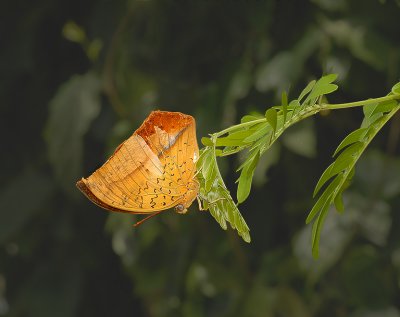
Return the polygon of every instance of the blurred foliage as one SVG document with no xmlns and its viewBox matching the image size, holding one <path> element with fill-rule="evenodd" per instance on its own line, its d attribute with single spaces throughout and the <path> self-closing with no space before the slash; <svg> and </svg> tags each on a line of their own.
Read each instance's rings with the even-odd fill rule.
<svg viewBox="0 0 400 317">
<path fill-rule="evenodd" d="M 313 204 L 310 194 L 321 173 L 331 162 L 330 156 L 343 137 L 358 128 L 362 117 L 359 111 L 347 110 L 321 113 L 317 119 L 290 129 L 287 137 L 274 145 L 256 169 L 254 187 L 240 209 L 251 229 L 252 243 L 247 244 L 231 230 L 222 231 L 208 212 L 198 212 L 196 205 L 184 217 L 171 212 L 162 214 L 136 229 L 131 228 L 137 216 L 106 213 L 85 199 L 75 188 L 75 180 L 99 167 L 118 144 L 133 132 L 152 109 L 180 111 L 196 116 L 198 137 L 235 125 L 244 115 L 265 111 L 268 106 L 280 104 L 283 89 L 295 97 L 309 81 L 327 72 L 338 73 L 341 90 L 328 98 L 331 103 L 347 102 L 386 95 L 400 76 L 400 30 L 398 26 L 400 7 L 399 1 L 314 0 L 306 1 L 238 0 L 185 2 L 177 0 L 141 1 L 79 1 L 19 0 L 2 2 L 0 78 L 0 127 L 3 137 L 2 174 L 0 188 L 0 316 L 342 316 L 400 316 L 400 213 L 400 167 L 399 152 L 400 118 L 396 115 L 374 140 L 358 163 L 352 186 L 342 197 L 346 213 L 338 216 L 329 209 L 321 235 L 320 260 L 313 261 L 310 246 L 311 228 L 305 226 L 304 217 Z M 244 160 L 235 157 L 219 160 L 220 169 L 229 190 L 235 192 L 235 171 Z"/>
</svg>

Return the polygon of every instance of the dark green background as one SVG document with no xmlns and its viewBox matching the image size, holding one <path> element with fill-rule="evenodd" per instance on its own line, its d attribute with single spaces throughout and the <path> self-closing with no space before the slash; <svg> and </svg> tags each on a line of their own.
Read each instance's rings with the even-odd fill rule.
<svg viewBox="0 0 400 317">
<path fill-rule="evenodd" d="M 101 165 L 119 143 L 130 135 L 153 109 L 180 111 L 196 116 L 198 138 L 239 122 L 241 116 L 253 112 L 261 112 L 278 103 L 281 92 L 287 90 L 293 99 L 309 81 L 329 72 L 339 73 L 339 90 L 329 98 L 329 102 L 347 102 L 386 95 L 400 78 L 400 3 L 393 0 L 375 1 L 315 0 L 311 1 L 233 0 L 228 1 L 38 0 L 16 0 L 0 2 L 0 97 L 1 173 L 0 196 L 0 316 L 277 316 L 339 316 L 400 317 L 400 169 L 399 150 L 400 118 L 396 116 L 373 142 L 357 166 L 355 181 L 345 195 L 345 214 L 330 213 L 322 235 L 320 260 L 311 259 L 310 228 L 303 223 L 313 203 L 311 194 L 320 174 L 331 162 L 331 155 L 342 138 L 361 124 L 362 109 L 342 110 L 318 115 L 290 129 L 260 162 L 249 199 L 239 207 L 251 230 L 252 243 L 244 243 L 233 230 L 223 231 L 207 212 L 199 212 L 194 204 L 186 216 L 167 211 L 136 229 L 131 226 L 140 218 L 133 215 L 110 214 L 91 203 L 75 187 L 75 182 Z M 219 161 L 228 186 L 234 195 L 240 156 Z"/>
</svg>

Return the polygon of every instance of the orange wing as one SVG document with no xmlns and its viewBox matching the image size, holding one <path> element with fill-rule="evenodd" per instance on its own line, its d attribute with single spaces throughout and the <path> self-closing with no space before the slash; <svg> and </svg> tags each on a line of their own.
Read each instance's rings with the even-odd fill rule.
<svg viewBox="0 0 400 317">
<path fill-rule="evenodd" d="M 197 196 L 198 190 L 198 182 L 194 179 L 195 165 L 199 155 L 195 129 L 195 120 L 191 116 L 176 112 L 153 111 L 139 129 L 135 131 L 131 137 L 122 143 L 104 165 L 87 178 L 82 178 L 77 184 L 78 188 L 91 200 L 102 208 L 115 211 L 145 214 L 167 209 L 181 204 L 185 210 Z"/>
</svg>

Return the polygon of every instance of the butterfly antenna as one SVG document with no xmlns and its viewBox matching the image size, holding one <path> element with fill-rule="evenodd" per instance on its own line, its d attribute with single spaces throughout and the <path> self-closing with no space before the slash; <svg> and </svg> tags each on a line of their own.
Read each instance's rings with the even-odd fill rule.
<svg viewBox="0 0 400 317">
<path fill-rule="evenodd" d="M 159 211 L 154 213 L 135 223 L 135 224 L 132 226 L 137 227 L 146 221 L 157 215 L 162 212 L 166 210 L 161 210 Z"/>
</svg>

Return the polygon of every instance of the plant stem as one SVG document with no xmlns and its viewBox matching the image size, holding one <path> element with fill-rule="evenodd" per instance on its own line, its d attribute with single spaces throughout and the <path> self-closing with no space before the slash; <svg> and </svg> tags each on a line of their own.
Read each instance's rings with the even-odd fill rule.
<svg viewBox="0 0 400 317">
<path fill-rule="evenodd" d="M 337 104 L 322 104 L 318 105 L 323 109 L 320 110 L 331 109 L 329 110 L 340 109 L 348 108 L 367 105 L 387 101 L 400 99 L 400 95 L 391 95 L 383 97 L 375 98 L 359 101 L 347 103 Z"/>
<path fill-rule="evenodd" d="M 313 115 L 323 110 L 332 110 L 349 108 L 363 106 L 387 101 L 396 100 L 400 99 L 400 94 L 390 95 L 382 97 L 347 103 L 335 104 L 326 104 L 328 103 L 316 104 L 308 108 L 304 109 L 300 112 L 296 114 L 288 120 L 280 130 L 275 132 L 274 139 L 280 136 L 281 133 L 287 128 L 297 122 Z M 230 132 L 241 128 L 245 128 L 259 123 L 265 122 L 267 118 L 261 118 L 259 119 L 234 125 L 211 135 L 215 139 L 219 137 Z M 221 155 L 221 156 L 225 156 L 233 154 L 243 149 L 241 148 L 239 149 L 235 149 Z"/>
</svg>

